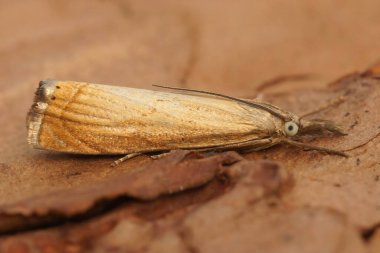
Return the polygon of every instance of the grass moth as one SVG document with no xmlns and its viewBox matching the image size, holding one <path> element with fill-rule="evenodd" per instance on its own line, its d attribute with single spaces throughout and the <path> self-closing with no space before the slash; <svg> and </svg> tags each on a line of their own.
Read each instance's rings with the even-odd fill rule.
<svg viewBox="0 0 380 253">
<path fill-rule="evenodd" d="M 69 81 L 46 80 L 41 81 L 32 106 L 27 116 L 28 143 L 35 148 L 60 152 L 82 154 L 126 154 L 125 159 L 142 153 L 163 152 L 175 149 L 186 149 L 203 151 L 222 150 L 254 151 L 268 148 L 281 143 L 285 143 L 307 149 L 345 156 L 343 152 L 326 148 L 314 146 L 299 141 L 294 138 L 306 135 L 322 135 L 327 132 L 340 135 L 344 134 L 333 122 L 322 120 L 307 120 L 273 105 L 246 99 L 240 99 L 210 92 L 176 88 L 163 87 L 171 90 L 167 92 Z"/>
</svg>

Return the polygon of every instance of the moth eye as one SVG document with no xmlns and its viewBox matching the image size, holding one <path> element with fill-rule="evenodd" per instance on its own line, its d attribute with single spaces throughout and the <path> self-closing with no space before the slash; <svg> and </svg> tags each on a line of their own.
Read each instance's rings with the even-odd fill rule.
<svg viewBox="0 0 380 253">
<path fill-rule="evenodd" d="M 298 126 L 295 122 L 291 121 L 285 123 L 285 133 L 289 136 L 293 136 L 297 134 L 298 132 L 299 127 Z"/>
</svg>

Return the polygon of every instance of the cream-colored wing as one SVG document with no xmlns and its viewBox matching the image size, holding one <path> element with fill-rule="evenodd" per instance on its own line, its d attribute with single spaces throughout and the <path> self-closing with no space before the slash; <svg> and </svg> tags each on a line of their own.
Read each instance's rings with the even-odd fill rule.
<svg viewBox="0 0 380 253">
<path fill-rule="evenodd" d="M 41 83 L 36 95 L 35 102 L 30 111 L 28 119 L 28 142 L 37 148 L 64 152 L 90 154 L 122 154 L 158 150 L 165 150 L 185 148 L 198 148 L 220 146 L 268 137 L 282 124 L 280 120 L 274 117 L 268 112 L 250 107 L 236 102 L 211 96 L 189 95 L 86 83 L 48 80 Z"/>
</svg>

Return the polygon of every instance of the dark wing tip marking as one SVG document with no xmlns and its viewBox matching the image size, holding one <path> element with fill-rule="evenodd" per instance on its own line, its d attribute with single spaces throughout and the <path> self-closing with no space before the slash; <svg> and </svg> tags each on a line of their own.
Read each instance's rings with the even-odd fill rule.
<svg viewBox="0 0 380 253">
<path fill-rule="evenodd" d="M 56 84 L 58 81 L 50 79 L 46 79 L 48 80 L 43 80 L 39 82 L 39 86 L 35 94 L 34 102 L 46 102 L 50 101 L 53 97 L 53 94 L 56 88 Z"/>
<path fill-rule="evenodd" d="M 29 144 L 36 148 L 40 148 L 39 142 L 39 138 L 40 130 L 45 111 L 47 109 L 48 103 L 55 96 L 53 96 L 56 86 L 57 81 L 50 79 L 39 82 L 39 86 L 35 93 L 34 102 L 29 111 L 27 115 L 26 123 L 28 134 L 27 140 Z"/>
</svg>

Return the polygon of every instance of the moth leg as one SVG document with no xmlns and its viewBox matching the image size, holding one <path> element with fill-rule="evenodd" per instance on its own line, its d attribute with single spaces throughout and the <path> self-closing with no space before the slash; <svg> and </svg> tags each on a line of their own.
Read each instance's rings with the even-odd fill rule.
<svg viewBox="0 0 380 253">
<path fill-rule="evenodd" d="M 150 158 L 154 159 L 152 160 L 160 159 L 168 155 L 169 153 L 170 152 L 166 152 L 159 154 L 155 155 L 151 155 Z"/>
<path fill-rule="evenodd" d="M 243 150 L 248 150 L 257 151 L 263 149 L 265 149 L 277 144 L 279 142 L 271 138 L 267 138 L 265 139 L 257 139 L 239 143 L 229 144 L 224 145 L 215 147 L 203 148 L 198 149 L 194 149 L 194 151 L 203 152 L 212 151 L 221 152 L 219 151 L 234 150 L 240 151 Z"/>
<path fill-rule="evenodd" d="M 237 150 L 241 153 L 248 153 L 252 152 L 259 151 L 269 148 L 279 143 L 277 142 L 272 142 L 268 143 L 263 143 L 263 145 L 262 146 L 258 146 L 244 147 L 239 150 Z"/>
<path fill-rule="evenodd" d="M 287 144 L 301 148 L 308 150 L 315 150 L 320 152 L 324 152 L 328 154 L 342 156 L 347 158 L 348 156 L 347 154 L 342 151 L 331 149 L 321 147 L 303 143 L 287 139 L 283 139 L 282 142 Z"/>
<path fill-rule="evenodd" d="M 113 167 L 114 167 L 127 160 L 140 155 L 143 153 L 131 153 L 129 154 L 128 154 L 122 157 L 117 160 L 116 160 L 110 165 Z"/>
</svg>

